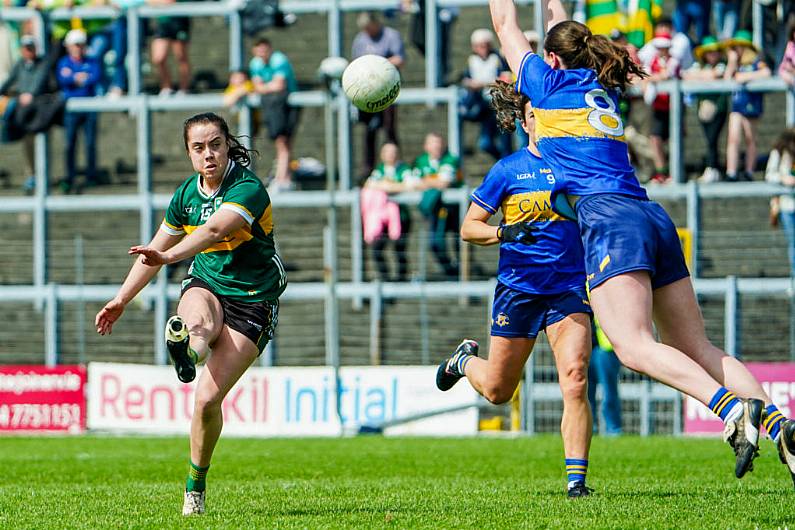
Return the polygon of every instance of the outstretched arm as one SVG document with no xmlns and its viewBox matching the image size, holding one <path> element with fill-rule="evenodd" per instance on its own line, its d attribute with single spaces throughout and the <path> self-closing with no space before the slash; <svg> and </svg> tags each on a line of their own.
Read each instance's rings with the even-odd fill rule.
<svg viewBox="0 0 795 530">
<path fill-rule="evenodd" d="M 103 335 L 110 333 L 113 325 L 121 316 L 127 304 L 147 285 L 160 269 L 160 265 L 153 266 L 145 264 L 143 259 L 137 259 L 133 265 L 117 295 L 102 308 L 96 316 L 95 321 L 97 332 Z M 159 229 L 150 243 L 148 247 L 164 251 L 175 245 L 184 236 L 173 236 Z"/>
<path fill-rule="evenodd" d="M 531 48 L 518 23 L 517 10 L 513 0 L 489 0 L 489 4 L 493 25 L 501 46 L 501 51 L 513 73 L 518 74 L 523 59 Z"/>
<path fill-rule="evenodd" d="M 194 256 L 214 244 L 223 240 L 228 236 L 245 225 L 246 221 L 240 214 L 232 210 L 221 209 L 212 214 L 206 223 L 184 238 L 178 244 L 167 250 L 158 249 L 153 246 L 132 246 L 128 254 L 138 254 L 142 256 L 141 262 L 150 266 L 157 266 L 170 263 L 175 263 Z"/>
</svg>

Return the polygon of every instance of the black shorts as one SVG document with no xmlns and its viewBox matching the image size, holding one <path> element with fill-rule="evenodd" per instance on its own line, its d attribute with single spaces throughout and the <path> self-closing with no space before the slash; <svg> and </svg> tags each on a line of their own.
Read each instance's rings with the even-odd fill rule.
<svg viewBox="0 0 795 530">
<path fill-rule="evenodd" d="M 279 301 L 244 302 L 225 297 L 214 292 L 208 284 L 199 278 L 189 277 L 182 281 L 181 295 L 191 288 L 201 288 L 211 292 L 220 303 L 223 311 L 223 322 L 230 328 L 242 334 L 254 342 L 261 354 L 267 344 L 273 338 L 278 319 Z"/>
<path fill-rule="evenodd" d="M 174 40 L 187 43 L 190 39 L 190 18 L 186 17 L 164 17 L 158 19 L 153 38 L 162 39 Z"/>
<path fill-rule="evenodd" d="M 670 136 L 670 111 L 658 110 L 652 110 L 651 123 L 651 135 L 660 137 L 664 140 L 668 140 Z"/>
<path fill-rule="evenodd" d="M 298 122 L 298 108 L 291 106 L 288 102 L 288 94 L 284 91 L 283 93 L 269 94 L 263 95 L 261 99 L 262 117 L 263 123 L 267 128 L 270 140 L 274 140 L 280 136 L 292 137 L 293 133 Z"/>
</svg>

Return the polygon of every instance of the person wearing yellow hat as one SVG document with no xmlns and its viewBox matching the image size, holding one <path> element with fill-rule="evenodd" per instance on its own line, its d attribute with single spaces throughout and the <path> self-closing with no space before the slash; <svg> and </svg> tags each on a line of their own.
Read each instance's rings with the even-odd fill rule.
<svg viewBox="0 0 795 530">
<path fill-rule="evenodd" d="M 697 104 L 697 114 L 706 139 L 707 149 L 704 172 L 699 180 L 706 183 L 713 182 L 720 180 L 718 142 L 728 116 L 728 96 L 724 93 L 707 93 L 698 95 Z M 723 46 L 716 37 L 709 35 L 703 39 L 700 45 L 693 50 L 697 61 L 691 68 L 681 74 L 684 80 L 712 81 L 723 78 L 726 66 Z"/>
<path fill-rule="evenodd" d="M 756 135 L 756 124 L 763 111 L 763 93 L 751 92 L 743 88 L 733 93 L 731 99 L 731 111 L 729 118 L 727 145 L 726 180 L 732 182 L 740 180 L 753 180 L 757 154 Z M 727 53 L 727 66 L 723 78 L 744 84 L 753 80 L 771 77 L 771 71 L 754 44 L 750 32 L 746 30 L 738 30 L 733 37 L 725 42 Z M 742 137 L 746 146 L 744 172 L 739 174 L 740 143 Z"/>
</svg>

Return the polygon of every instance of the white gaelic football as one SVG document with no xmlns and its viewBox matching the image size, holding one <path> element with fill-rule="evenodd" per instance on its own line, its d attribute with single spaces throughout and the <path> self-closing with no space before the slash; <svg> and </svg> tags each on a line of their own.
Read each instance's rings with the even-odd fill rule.
<svg viewBox="0 0 795 530">
<path fill-rule="evenodd" d="M 384 110 L 394 102 L 400 92 L 400 75 L 396 67 L 385 58 L 380 56 L 370 54 L 359 57 L 350 63 L 343 73 L 342 78 L 342 86 L 345 93 L 352 103 L 360 110 L 371 113 L 376 113 Z"/>
</svg>

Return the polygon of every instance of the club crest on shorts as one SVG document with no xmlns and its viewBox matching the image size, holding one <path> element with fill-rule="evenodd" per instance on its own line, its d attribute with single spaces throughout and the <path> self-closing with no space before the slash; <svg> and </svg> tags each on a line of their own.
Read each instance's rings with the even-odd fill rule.
<svg viewBox="0 0 795 530">
<path fill-rule="evenodd" d="M 510 321 L 508 315 L 502 312 L 500 312 L 494 322 L 497 326 L 502 327 L 509 325 Z"/>
</svg>

